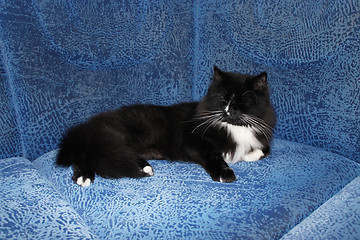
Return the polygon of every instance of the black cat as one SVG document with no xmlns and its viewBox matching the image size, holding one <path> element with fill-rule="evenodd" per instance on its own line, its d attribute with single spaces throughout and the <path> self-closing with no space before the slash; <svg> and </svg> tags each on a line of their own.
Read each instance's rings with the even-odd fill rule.
<svg viewBox="0 0 360 240">
<path fill-rule="evenodd" d="M 95 174 L 108 178 L 132 177 L 137 178 L 153 175 L 153 169 L 146 160 L 154 159 L 180 160 L 198 163 L 208 172 L 213 180 L 223 182 L 232 182 L 236 180 L 235 174 L 228 164 L 240 161 L 256 161 L 268 155 L 270 151 L 270 144 L 276 119 L 269 97 L 269 92 L 266 73 L 255 76 L 224 72 L 214 66 L 214 74 L 212 82 L 205 97 L 199 102 L 182 103 L 170 106 L 140 105 L 126 106 L 116 110 L 100 114 L 92 118 L 87 122 L 71 129 L 67 133 L 61 143 L 61 148 L 57 156 L 57 164 L 61 166 L 73 166 L 73 179 L 77 184 L 85 187 L 94 181 Z"/>
</svg>

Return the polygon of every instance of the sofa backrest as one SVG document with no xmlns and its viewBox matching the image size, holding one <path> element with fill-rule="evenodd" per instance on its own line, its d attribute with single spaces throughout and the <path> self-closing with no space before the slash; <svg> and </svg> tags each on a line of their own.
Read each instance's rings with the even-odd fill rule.
<svg viewBox="0 0 360 240">
<path fill-rule="evenodd" d="M 181 101 L 198 100 L 204 95 L 212 73 L 213 64 L 224 70 L 251 73 L 268 72 L 273 101 L 278 115 L 277 137 L 305 143 L 338 153 L 360 162 L 360 128 L 359 71 L 360 59 L 359 55 L 360 5 L 346 0 L 335 3 L 323 1 L 297 3 L 285 0 L 261 1 L 240 1 L 228 0 L 160 1 L 82 2 L 40 0 L 36 1 L 4 1 L 0 3 L 0 38 L 3 72 L 0 86 L 1 102 L 0 157 L 20 155 L 32 159 L 56 147 L 66 128 L 84 121 L 95 113 L 134 103 L 170 104 Z"/>
<path fill-rule="evenodd" d="M 185 100 L 191 100 L 192 72 L 190 68 L 192 49 L 192 3 L 183 3 L 179 4 L 166 1 L 148 1 L 138 2 L 130 1 L 97 3 L 99 2 L 37 1 L 5 1 L 0 4 L 0 36 L 3 47 L 2 57 L 6 63 L 6 87 L 2 87 L 1 97 L 5 97 L 3 92 L 9 84 L 13 86 L 12 98 L 16 99 L 18 115 L 16 120 L 21 133 L 23 148 L 22 155 L 32 160 L 45 152 L 57 147 L 59 140 L 67 128 L 83 121 L 98 112 L 109 110 L 131 103 L 150 103 L 166 105 Z M 6 152 L 3 156 L 17 153 L 13 150 L 1 149 Z M 5 103 L 2 117 L 10 111 Z M 7 137 L 2 136 L 1 142 L 7 142 Z"/>
<path fill-rule="evenodd" d="M 4 67 L 1 60 L 0 61 L 0 114 L 0 159 L 5 158 L 13 157 L 22 155 L 21 142 L 19 130 L 17 122 L 17 118 L 15 110 L 15 106 L 11 98 L 11 88 L 6 80 L 5 72 Z"/>
</svg>

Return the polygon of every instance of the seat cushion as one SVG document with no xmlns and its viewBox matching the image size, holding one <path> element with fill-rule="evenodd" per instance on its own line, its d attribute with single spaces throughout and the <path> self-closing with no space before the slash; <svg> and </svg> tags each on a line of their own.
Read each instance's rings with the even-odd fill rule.
<svg viewBox="0 0 360 240">
<path fill-rule="evenodd" d="M 200 166 L 184 162 L 150 161 L 155 171 L 155 175 L 149 178 L 133 179 L 126 178 L 114 180 L 97 177 L 89 188 L 81 188 L 71 181 L 72 168 L 58 168 L 54 166 L 57 150 L 48 153 L 35 160 L 34 164 L 52 182 L 98 236 L 105 239 L 128 238 L 148 239 L 153 238 L 176 239 L 190 238 L 213 239 L 232 239 L 239 238 L 262 239 L 277 238 L 281 237 L 360 174 L 360 165 L 346 158 L 309 146 L 282 140 L 274 140 L 271 157 L 255 162 L 240 162 L 233 165 L 238 181 L 229 184 L 214 182 Z"/>
<path fill-rule="evenodd" d="M 9 158 L 0 160 L 0 239 L 94 239 L 96 238 L 73 208 L 69 205 L 51 185 L 49 181 L 42 177 L 30 161 L 24 158 Z"/>
</svg>

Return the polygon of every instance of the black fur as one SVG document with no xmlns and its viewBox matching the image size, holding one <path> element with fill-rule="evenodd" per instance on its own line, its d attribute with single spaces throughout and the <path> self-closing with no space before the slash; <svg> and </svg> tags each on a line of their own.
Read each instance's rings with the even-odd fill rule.
<svg viewBox="0 0 360 240">
<path fill-rule="evenodd" d="M 150 164 L 145 160 L 154 159 L 180 160 L 198 163 L 206 170 L 215 181 L 232 182 L 236 179 L 235 174 L 224 160 L 223 155 L 227 153 L 233 154 L 238 145 L 226 128 L 226 123 L 238 126 L 253 126 L 261 129 L 255 133 L 256 137 L 262 144 L 262 150 L 265 155 L 269 154 L 272 129 L 275 125 L 275 115 L 269 99 L 266 73 L 255 76 L 223 72 L 215 67 L 213 80 L 205 97 L 199 102 L 183 103 L 171 106 L 140 105 L 126 106 L 116 110 L 100 114 L 92 118 L 86 123 L 71 128 L 62 140 L 57 158 L 57 164 L 61 166 L 73 166 L 74 174 L 72 179 L 76 182 L 79 177 L 89 178 L 93 182 L 95 174 L 108 178 L 130 177 L 136 178 L 150 175 L 142 170 Z"/>
</svg>

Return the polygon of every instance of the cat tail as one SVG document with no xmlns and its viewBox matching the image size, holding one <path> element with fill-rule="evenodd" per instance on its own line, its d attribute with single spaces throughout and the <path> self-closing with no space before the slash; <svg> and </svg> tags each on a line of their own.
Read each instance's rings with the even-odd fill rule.
<svg viewBox="0 0 360 240">
<path fill-rule="evenodd" d="M 60 148 L 57 155 L 56 161 L 56 165 L 64 167 L 68 167 L 74 164 L 77 164 L 84 161 L 86 156 L 84 147 L 86 147 L 86 129 L 85 125 L 80 125 L 70 129 L 62 140 L 60 144 Z"/>
</svg>

